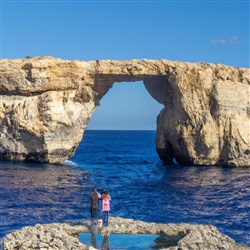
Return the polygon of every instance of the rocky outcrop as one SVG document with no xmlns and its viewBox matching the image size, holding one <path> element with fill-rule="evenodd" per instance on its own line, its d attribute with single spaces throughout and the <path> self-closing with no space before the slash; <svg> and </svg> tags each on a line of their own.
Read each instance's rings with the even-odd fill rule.
<svg viewBox="0 0 250 250">
<path fill-rule="evenodd" d="M 232 250 L 249 250 L 249 247 L 239 244 L 229 237 L 220 233 L 218 229 L 211 225 L 174 224 L 163 224 L 149 223 L 116 217 L 110 217 L 109 226 L 100 232 L 105 235 L 108 235 L 112 233 L 127 234 L 157 234 L 159 235 L 155 241 L 155 247 L 159 246 L 163 249 L 174 250 L 201 250 L 199 249 L 208 250 L 215 249 Z M 32 226 L 28 226 L 5 236 L 3 240 L 3 250 L 26 249 L 55 249 L 80 250 L 95 249 L 94 247 L 88 246 L 78 240 L 78 233 L 95 233 L 91 225 L 91 221 L 85 221 L 78 225 L 62 224 L 56 223 L 43 225 L 39 224 Z M 99 229 L 101 226 L 101 220 L 99 220 Z"/>
<path fill-rule="evenodd" d="M 9 60 L 5 59 L 0 61 L 0 159 L 57 163 L 68 159 L 73 155 L 81 140 L 91 115 L 98 106 L 101 99 L 112 86 L 114 82 L 130 82 L 143 80 L 146 88 L 153 98 L 165 106 L 157 118 L 157 127 L 156 146 L 158 154 L 163 161 L 170 162 L 175 158 L 180 164 L 250 166 L 250 158 L 249 87 L 249 69 L 231 67 L 217 64 L 176 62 L 165 60 L 135 60 L 125 61 L 103 60 L 86 62 L 82 61 L 70 61 L 48 57 L 36 57 L 21 59 Z"/>
</svg>

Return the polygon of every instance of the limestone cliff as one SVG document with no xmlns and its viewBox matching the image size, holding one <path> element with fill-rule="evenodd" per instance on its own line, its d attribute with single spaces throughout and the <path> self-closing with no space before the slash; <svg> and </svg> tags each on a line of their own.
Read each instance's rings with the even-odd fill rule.
<svg viewBox="0 0 250 250">
<path fill-rule="evenodd" d="M 125 61 L 103 60 L 95 61 L 70 61 L 48 57 L 29 58 L 12 60 L 4 59 L 0 61 L 0 159 L 26 161 L 47 162 L 52 163 L 61 162 L 71 157 L 74 153 L 81 140 L 91 115 L 98 106 L 101 99 L 112 86 L 114 82 L 130 82 L 142 80 L 152 97 L 166 106 L 157 117 L 157 125 L 156 148 L 160 158 L 164 161 L 172 161 L 174 157 L 178 162 L 186 164 L 246 166 L 250 166 L 250 142 L 249 73 L 249 69 L 232 67 L 223 65 L 203 63 L 187 63 L 164 60 L 149 60 L 145 59 Z"/>
</svg>

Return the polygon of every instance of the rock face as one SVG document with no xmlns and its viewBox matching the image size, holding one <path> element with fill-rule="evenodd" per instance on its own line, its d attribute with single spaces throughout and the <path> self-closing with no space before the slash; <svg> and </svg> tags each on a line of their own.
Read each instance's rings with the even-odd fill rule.
<svg viewBox="0 0 250 250">
<path fill-rule="evenodd" d="M 249 250 L 249 247 L 239 244 L 229 237 L 220 233 L 218 229 L 211 225 L 174 224 L 165 224 L 147 223 L 140 221 L 135 221 L 131 219 L 125 219 L 117 217 L 110 217 L 109 222 L 109 226 L 100 232 L 108 237 L 110 233 L 129 234 L 159 234 L 159 237 L 155 241 L 155 246 L 161 247 L 161 249 L 176 250 L 212 250 L 210 249 L 217 250 Z M 32 226 L 25 227 L 13 233 L 6 235 L 2 242 L 4 250 L 11 250 L 18 249 L 22 250 L 33 249 L 51 249 L 84 250 L 93 250 L 96 248 L 81 243 L 77 238 L 79 233 L 95 233 L 89 221 L 85 221 L 79 225 L 61 224 L 57 223 Z M 101 220 L 99 220 L 99 229 L 101 226 Z"/>
<path fill-rule="evenodd" d="M 174 158 L 180 163 L 186 164 L 236 166 L 250 166 L 250 119 L 249 96 L 250 73 L 249 69 L 226 66 L 217 64 L 176 62 L 165 60 L 141 60 L 119 61 L 110 60 L 88 61 L 70 61 L 48 57 L 37 57 L 21 59 L 9 60 L 5 59 L 0 61 L 0 159 L 11 160 L 55 163 L 65 161 L 73 155 L 81 140 L 91 115 L 98 106 L 101 99 L 112 86 L 114 82 L 131 82 L 143 80 L 146 88 L 153 98 L 165 106 L 158 116 L 157 125 L 156 148 L 160 158 L 164 161 L 171 162 Z"/>
</svg>

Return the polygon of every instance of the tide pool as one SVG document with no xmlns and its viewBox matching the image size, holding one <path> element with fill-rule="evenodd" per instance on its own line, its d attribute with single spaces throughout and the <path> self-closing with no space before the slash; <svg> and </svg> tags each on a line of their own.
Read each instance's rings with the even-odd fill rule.
<svg viewBox="0 0 250 250">
<path fill-rule="evenodd" d="M 155 244 L 154 240 L 159 236 L 157 235 L 140 235 L 118 234 L 113 234 L 107 235 L 97 234 L 83 233 L 79 235 L 79 240 L 84 244 L 90 246 L 92 246 L 98 249 L 107 250 L 152 250 L 151 246 Z"/>
</svg>

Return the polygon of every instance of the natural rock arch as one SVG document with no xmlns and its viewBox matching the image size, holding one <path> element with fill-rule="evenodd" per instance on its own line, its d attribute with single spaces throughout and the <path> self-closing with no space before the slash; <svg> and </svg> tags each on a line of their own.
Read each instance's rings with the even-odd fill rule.
<svg viewBox="0 0 250 250">
<path fill-rule="evenodd" d="M 7 60 L 0 61 L 0 159 L 11 160 L 45 162 L 54 163 L 64 161 L 73 155 L 81 140 L 90 118 L 102 98 L 112 86 L 114 82 L 130 82 L 142 80 L 152 97 L 165 106 L 158 116 L 157 123 L 156 147 L 160 158 L 164 161 L 172 161 L 174 157 L 179 162 L 184 164 L 250 166 L 249 153 L 249 69 L 231 67 L 217 64 L 176 62 L 165 60 L 148 60 L 144 59 L 125 61 L 103 60 L 95 61 L 70 61 L 48 57 L 36 57 L 23 59 Z"/>
</svg>

